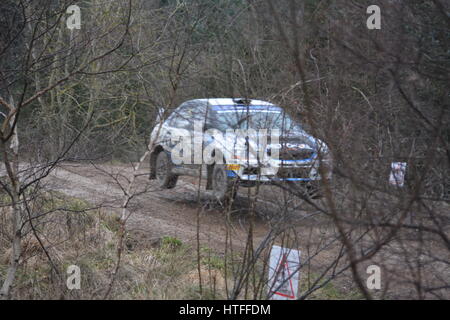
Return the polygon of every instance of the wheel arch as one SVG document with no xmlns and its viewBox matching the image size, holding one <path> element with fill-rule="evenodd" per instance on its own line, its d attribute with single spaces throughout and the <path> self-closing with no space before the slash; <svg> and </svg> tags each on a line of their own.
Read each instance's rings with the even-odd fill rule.
<svg viewBox="0 0 450 320">
<path fill-rule="evenodd" d="M 155 147 L 153 151 L 150 155 L 149 163 L 150 165 L 150 170 L 149 179 L 152 180 L 156 179 L 156 160 L 159 153 L 164 151 L 164 148 L 160 145 L 159 145 Z"/>
</svg>

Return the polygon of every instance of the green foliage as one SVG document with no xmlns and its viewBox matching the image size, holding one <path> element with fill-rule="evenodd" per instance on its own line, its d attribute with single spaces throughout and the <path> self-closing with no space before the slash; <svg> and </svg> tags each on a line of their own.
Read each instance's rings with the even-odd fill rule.
<svg viewBox="0 0 450 320">
<path fill-rule="evenodd" d="M 168 236 L 164 236 L 166 237 L 163 237 L 161 242 L 162 246 L 162 248 L 166 249 L 175 250 L 180 249 L 182 245 L 182 241 L 174 237 Z"/>
<path fill-rule="evenodd" d="M 211 268 L 219 270 L 224 271 L 225 267 L 225 262 L 224 258 L 216 254 L 211 248 L 203 247 L 200 249 L 201 255 L 201 263 Z"/>
</svg>

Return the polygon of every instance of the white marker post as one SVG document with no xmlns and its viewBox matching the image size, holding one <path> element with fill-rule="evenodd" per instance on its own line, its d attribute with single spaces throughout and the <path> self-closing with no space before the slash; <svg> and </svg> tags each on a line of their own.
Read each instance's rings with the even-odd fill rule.
<svg viewBox="0 0 450 320">
<path fill-rule="evenodd" d="M 270 256 L 269 275 L 269 279 L 268 283 L 269 287 L 269 299 L 276 300 L 294 300 L 298 299 L 298 290 L 300 258 L 301 251 L 296 250 L 273 245 Z"/>
<path fill-rule="evenodd" d="M 391 165 L 391 170 L 389 178 L 389 184 L 400 187 L 403 187 L 405 179 L 407 163 L 405 162 L 392 162 Z"/>
</svg>

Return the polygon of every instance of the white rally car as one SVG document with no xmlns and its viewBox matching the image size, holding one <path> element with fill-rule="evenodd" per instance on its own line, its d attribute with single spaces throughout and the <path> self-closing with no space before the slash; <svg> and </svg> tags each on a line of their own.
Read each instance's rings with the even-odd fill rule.
<svg viewBox="0 0 450 320">
<path fill-rule="evenodd" d="M 325 143 L 309 134 L 280 107 L 265 101 L 245 99 L 222 98 L 198 99 L 185 102 L 175 109 L 166 120 L 158 123 L 153 130 L 151 136 L 150 179 L 157 179 L 162 188 L 174 188 L 180 175 L 201 176 L 207 180 L 206 188 L 211 189 L 218 200 L 222 201 L 234 197 L 238 185 L 250 187 L 258 183 L 267 183 L 274 184 L 287 182 L 304 187 L 308 194 L 317 195 L 322 180 L 331 178 L 332 159 L 330 151 Z"/>
</svg>

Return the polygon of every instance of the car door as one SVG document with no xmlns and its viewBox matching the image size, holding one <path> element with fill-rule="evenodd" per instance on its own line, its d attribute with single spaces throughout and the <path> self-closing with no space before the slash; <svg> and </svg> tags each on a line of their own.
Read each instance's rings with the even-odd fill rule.
<svg viewBox="0 0 450 320">
<path fill-rule="evenodd" d="M 174 110 L 165 123 L 163 127 L 162 143 L 166 151 L 171 155 L 174 150 L 175 152 L 177 147 L 182 141 L 182 137 L 188 135 L 189 121 L 186 117 L 185 110 L 186 109 L 184 103 L 181 106 Z M 183 156 L 183 150 L 181 150 L 180 156 Z"/>
<path fill-rule="evenodd" d="M 166 144 L 169 150 L 174 150 L 178 156 L 182 157 L 185 161 L 180 165 L 187 168 L 195 168 L 198 163 L 195 163 L 194 154 L 202 151 L 198 149 L 198 145 L 194 149 L 194 131 L 195 129 L 199 130 L 196 121 L 198 121 L 200 117 L 200 113 L 194 100 L 182 104 L 180 107 L 176 109 L 168 120 L 167 131 L 165 138 Z M 179 144 L 183 142 L 184 143 L 183 147 L 175 149 L 178 143 Z M 186 152 L 190 154 L 183 154 Z"/>
</svg>

